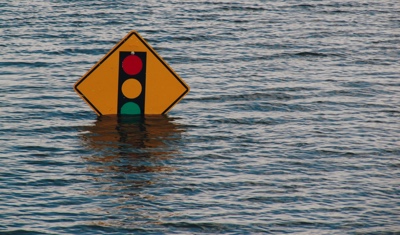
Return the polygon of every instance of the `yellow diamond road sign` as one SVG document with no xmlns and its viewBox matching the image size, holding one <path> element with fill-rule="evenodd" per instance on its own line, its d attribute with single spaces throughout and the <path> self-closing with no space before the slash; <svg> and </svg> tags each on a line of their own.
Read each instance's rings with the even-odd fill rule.
<svg viewBox="0 0 400 235">
<path fill-rule="evenodd" d="M 75 91 L 81 96 L 98 115 L 117 114 L 165 114 L 187 94 L 190 88 L 136 31 L 131 31 L 82 77 L 74 86 Z"/>
</svg>

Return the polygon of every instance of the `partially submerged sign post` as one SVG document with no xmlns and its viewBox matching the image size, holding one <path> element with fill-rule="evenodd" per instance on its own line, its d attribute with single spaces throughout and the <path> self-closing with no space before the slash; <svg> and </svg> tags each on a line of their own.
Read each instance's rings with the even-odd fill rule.
<svg viewBox="0 0 400 235">
<path fill-rule="evenodd" d="M 187 94 L 190 88 L 136 31 L 131 31 L 82 77 L 74 86 L 75 91 L 81 96 L 98 115 L 117 114 L 140 115 L 147 114 L 165 114 Z"/>
</svg>

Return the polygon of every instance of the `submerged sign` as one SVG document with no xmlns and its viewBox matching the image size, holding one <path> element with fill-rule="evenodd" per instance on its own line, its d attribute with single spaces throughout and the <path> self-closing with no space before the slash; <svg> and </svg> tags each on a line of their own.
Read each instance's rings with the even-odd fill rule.
<svg viewBox="0 0 400 235">
<path fill-rule="evenodd" d="M 117 114 L 126 114 L 130 115 L 147 114 L 165 114 L 175 105 L 188 93 L 190 88 L 136 31 L 131 31 L 82 77 L 74 86 L 75 91 L 81 96 L 98 115 Z"/>
</svg>

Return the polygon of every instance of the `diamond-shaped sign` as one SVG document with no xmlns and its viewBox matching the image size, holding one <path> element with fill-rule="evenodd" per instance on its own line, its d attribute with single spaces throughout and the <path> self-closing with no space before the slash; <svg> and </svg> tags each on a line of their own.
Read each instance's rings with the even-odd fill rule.
<svg viewBox="0 0 400 235">
<path fill-rule="evenodd" d="M 82 77 L 74 86 L 75 91 L 81 96 L 98 115 L 117 114 L 165 114 L 187 94 L 190 88 L 136 31 L 131 31 Z"/>
</svg>

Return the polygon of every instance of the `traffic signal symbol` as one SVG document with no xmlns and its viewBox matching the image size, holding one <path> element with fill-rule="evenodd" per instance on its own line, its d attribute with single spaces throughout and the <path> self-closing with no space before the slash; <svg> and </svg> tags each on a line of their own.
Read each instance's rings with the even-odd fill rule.
<svg viewBox="0 0 400 235">
<path fill-rule="evenodd" d="M 118 114 L 136 115 L 145 113 L 145 105 L 146 71 L 146 52 L 130 52 L 122 51 L 118 53 L 120 56 L 119 62 L 118 91 Z"/>
</svg>

